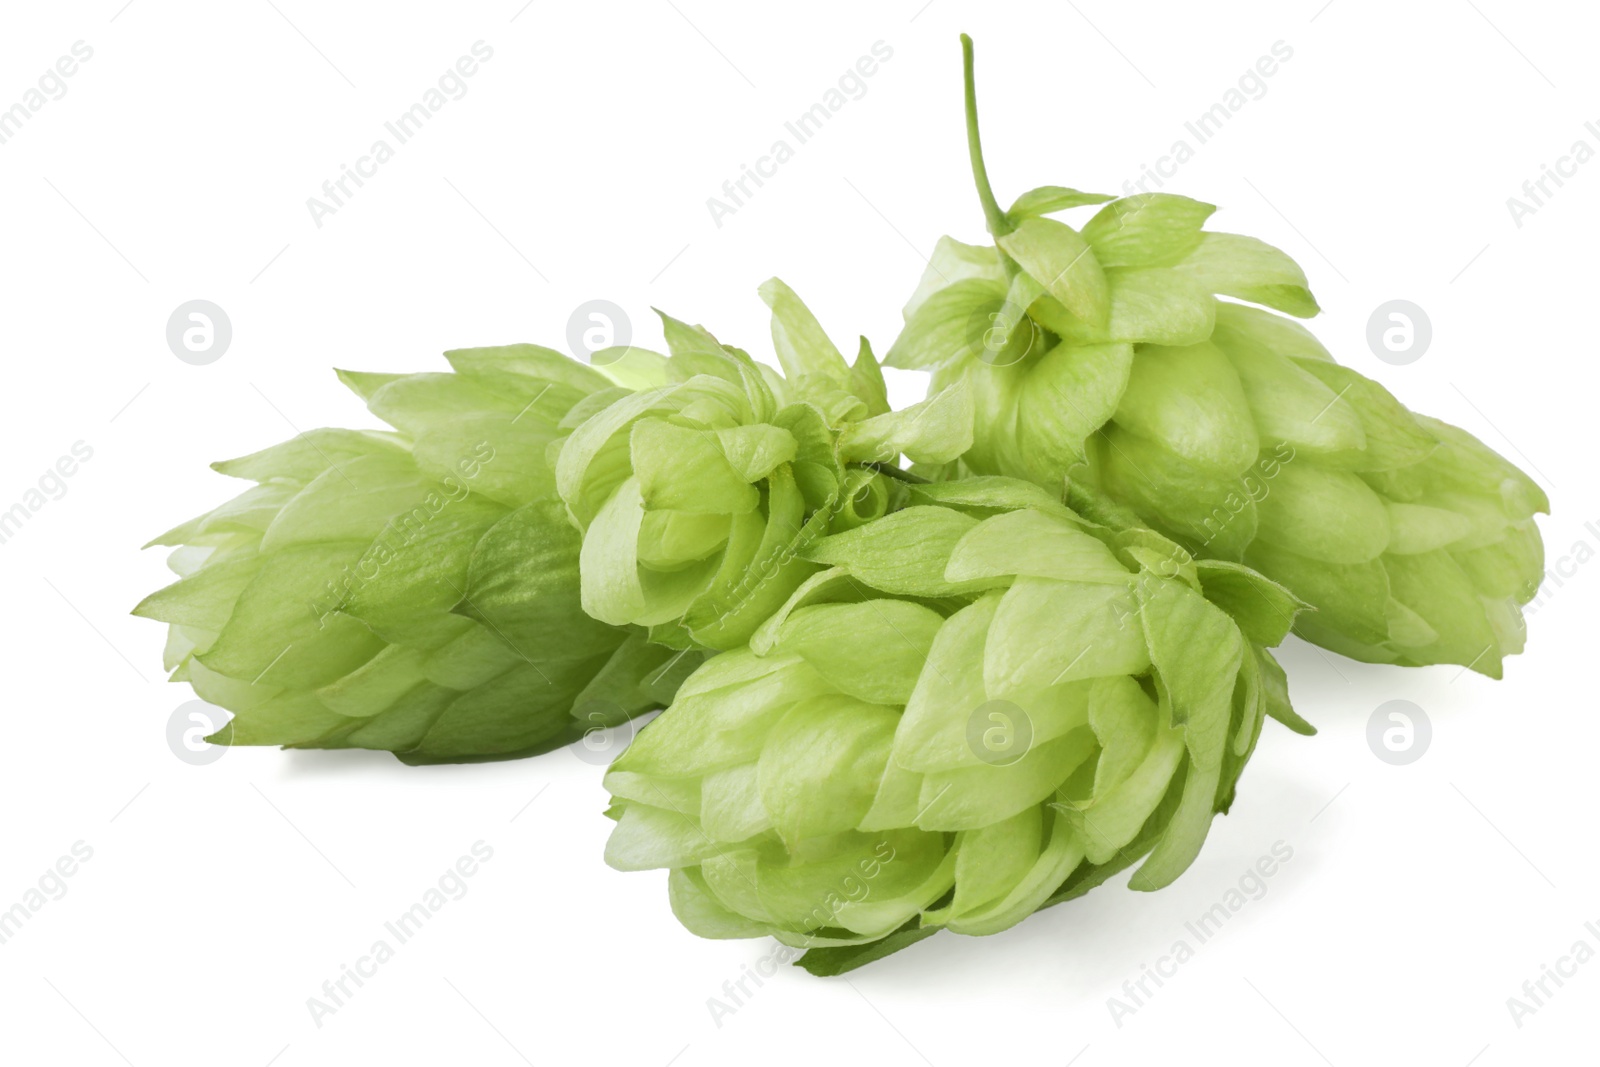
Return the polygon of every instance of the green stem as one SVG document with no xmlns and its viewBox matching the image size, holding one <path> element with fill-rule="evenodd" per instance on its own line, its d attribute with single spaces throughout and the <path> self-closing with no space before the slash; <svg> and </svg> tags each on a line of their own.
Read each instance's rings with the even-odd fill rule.
<svg viewBox="0 0 1600 1067">
<path fill-rule="evenodd" d="M 1011 232 L 1016 228 L 1000 207 L 991 188 L 984 163 L 979 135 L 974 70 L 974 49 L 971 37 L 963 33 L 960 38 L 963 51 L 965 106 L 969 153 L 973 174 L 990 233 L 998 238 Z"/>
<path fill-rule="evenodd" d="M 889 463 L 875 462 L 861 463 L 862 468 L 873 470 L 888 477 L 896 479 L 909 484 L 929 484 L 929 479 L 923 477 Z"/>
</svg>

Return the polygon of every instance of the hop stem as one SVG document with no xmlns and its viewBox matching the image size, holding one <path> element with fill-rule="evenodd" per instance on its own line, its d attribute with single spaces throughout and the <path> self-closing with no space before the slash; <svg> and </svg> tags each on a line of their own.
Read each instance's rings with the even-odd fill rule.
<svg viewBox="0 0 1600 1067">
<path fill-rule="evenodd" d="M 1016 229 L 998 204 L 989 182 L 983 158 L 978 124 L 974 68 L 974 47 L 971 37 L 963 33 L 960 38 L 963 51 L 965 106 L 969 153 L 974 178 L 986 218 L 988 229 L 993 236 L 1001 237 Z"/>
<path fill-rule="evenodd" d="M 929 484 L 929 479 L 889 463 L 877 462 L 868 462 L 860 465 L 865 468 L 873 470 L 884 475 L 909 484 Z"/>
</svg>

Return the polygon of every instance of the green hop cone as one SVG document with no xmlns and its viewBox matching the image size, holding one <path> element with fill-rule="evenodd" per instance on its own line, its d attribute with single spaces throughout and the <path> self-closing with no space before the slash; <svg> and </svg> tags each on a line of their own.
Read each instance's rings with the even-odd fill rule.
<svg viewBox="0 0 1600 1067">
<path fill-rule="evenodd" d="M 579 535 L 568 524 L 545 453 L 575 417 L 631 393 L 600 373 L 545 348 L 513 346 L 447 352 L 456 373 L 340 375 L 395 432 L 319 429 L 250 456 L 213 465 L 221 472 L 257 483 L 231 501 L 159 537 L 180 580 L 145 599 L 134 612 L 170 625 L 164 660 L 174 681 L 188 682 L 200 698 L 233 712 L 232 722 L 213 739 L 224 743 L 391 750 L 408 763 L 503 758 L 544 751 L 668 701 L 677 684 L 699 660 L 646 644 L 643 633 L 595 622 L 579 607 Z"/>
<path fill-rule="evenodd" d="M 901 455 L 926 463 L 947 463 L 969 448 L 972 439 L 970 402 L 959 385 L 905 411 L 890 413 L 879 367 L 864 341 L 855 365 L 850 367 L 810 313 L 789 288 L 774 278 L 760 290 L 773 312 L 772 337 L 783 376 L 706 332 L 662 314 L 670 357 L 654 356 L 651 385 L 592 414 L 560 446 L 556 482 L 574 524 L 582 530 L 582 606 L 592 617 L 611 624 L 647 627 L 651 641 L 672 647 L 720 650 L 740 646 L 819 566 L 807 557 L 807 547 L 829 532 L 868 522 L 897 506 L 903 492 L 897 471 Z"/>
<path fill-rule="evenodd" d="M 977 408 L 975 447 L 952 470 L 1020 476 L 1056 489 L 1071 478 L 1073 504 L 1102 517 L 1120 516 L 1158 528 L 1197 554 L 1249 563 L 1315 607 L 1297 623 L 1301 636 L 1357 659 L 1413 665 L 1455 662 L 1499 678 L 1503 656 L 1522 651 L 1525 629 L 1520 610 L 1543 580 L 1543 546 L 1533 515 L 1548 511 L 1548 498 L 1532 479 L 1467 432 L 1406 410 L 1384 387 L 1337 363 L 1302 325 L 1275 312 L 1303 318 L 1319 312 L 1303 271 L 1287 254 L 1250 237 L 1203 230 L 1213 206 L 1163 192 L 1113 198 L 1054 186 L 1032 190 L 1002 213 L 990 190 L 978 140 L 970 47 L 966 41 L 969 139 L 976 178 L 995 246 L 972 246 L 944 238 L 905 311 L 906 327 L 886 357 L 888 366 L 933 368 L 935 389 L 965 382 Z M 1104 205 L 1078 230 L 1046 215 L 1094 203 Z"/>
<path fill-rule="evenodd" d="M 1238 564 L 1193 559 L 1176 544 L 1146 529 L 1119 531 L 1088 524 L 1027 482 L 981 478 L 916 487 L 906 509 L 811 545 L 807 556 L 823 566 L 743 648 L 713 657 L 683 684 L 669 712 L 646 727 L 606 775 L 616 821 L 605 855 L 620 870 L 667 868 L 673 910 L 692 932 L 714 938 L 769 936 L 812 951 L 803 963 L 818 974 L 845 971 L 943 929 L 976 936 L 1007 929 L 1042 907 L 1071 898 L 1142 859 L 1131 887 L 1155 890 L 1177 879 L 1197 855 L 1215 813 L 1226 811 L 1266 714 L 1309 732 L 1289 708 L 1283 674 L 1265 648 L 1283 638 L 1300 604 L 1289 592 Z"/>
</svg>

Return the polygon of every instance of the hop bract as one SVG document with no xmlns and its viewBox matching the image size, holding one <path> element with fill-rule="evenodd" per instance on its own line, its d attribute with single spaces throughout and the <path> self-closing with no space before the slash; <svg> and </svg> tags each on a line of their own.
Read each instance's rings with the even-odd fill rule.
<svg viewBox="0 0 1600 1067">
<path fill-rule="evenodd" d="M 1305 637 L 1358 659 L 1405 664 L 1458 663 L 1498 678 L 1502 657 L 1523 649 L 1521 610 L 1542 579 L 1544 549 L 1533 518 L 1549 501 L 1533 480 L 1464 430 L 1410 412 L 1380 385 L 1338 364 L 1304 327 L 1278 313 L 1307 318 L 1319 312 L 1303 271 L 1283 252 L 1250 237 L 1204 230 L 1213 206 L 1162 192 L 1114 198 L 1054 186 L 1032 190 L 1002 213 L 990 193 L 978 146 L 968 51 L 969 127 L 977 176 L 995 246 L 972 246 L 944 238 L 905 312 L 906 328 L 886 357 L 891 366 L 935 368 L 934 388 L 963 380 L 975 398 L 978 431 L 957 471 L 1010 474 L 1058 488 L 1071 474 L 1075 502 L 1090 508 L 1097 494 L 1207 557 L 1246 561 L 1316 607 L 1298 622 Z M 1095 203 L 1104 205 L 1079 230 L 1045 215 Z"/>
<path fill-rule="evenodd" d="M 814 969 L 845 969 L 942 928 L 976 935 L 999 931 L 1143 858 L 1132 887 L 1155 890 L 1173 881 L 1195 857 L 1216 811 L 1226 811 L 1266 713 L 1306 728 L 1287 708 L 1282 675 L 1264 648 L 1284 635 L 1300 604 L 1282 588 L 1236 564 L 1193 560 L 1177 545 L 1144 529 L 1118 533 L 1085 523 L 1037 489 L 1007 479 L 980 479 L 914 488 L 911 506 L 868 525 L 817 541 L 807 557 L 823 566 L 744 648 L 713 657 L 683 684 L 670 710 L 646 728 L 606 775 L 617 825 L 607 846 L 608 863 L 625 870 L 667 867 L 674 910 L 688 928 L 707 937 L 773 936 L 791 945 L 831 948 L 811 960 Z"/>
<path fill-rule="evenodd" d="M 448 352 L 455 373 L 398 375 L 344 374 L 344 378 L 397 433 L 318 429 L 256 454 L 214 465 L 220 472 L 258 483 L 234 499 L 155 540 L 176 548 L 169 561 L 181 580 L 143 600 L 135 613 L 170 624 L 165 665 L 202 698 L 234 713 L 219 739 L 228 743 L 387 749 L 412 762 L 525 755 L 569 742 L 584 729 L 616 724 L 635 712 L 662 704 L 696 661 L 645 643 L 642 634 L 592 620 L 580 609 L 577 534 L 567 522 L 545 452 L 564 433 L 563 422 L 629 392 L 607 377 L 551 350 L 517 346 Z"/>
</svg>

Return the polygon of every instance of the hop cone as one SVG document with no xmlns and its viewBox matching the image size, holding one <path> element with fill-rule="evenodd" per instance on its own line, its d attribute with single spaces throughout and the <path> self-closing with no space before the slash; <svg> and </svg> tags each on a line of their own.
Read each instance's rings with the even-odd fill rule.
<svg viewBox="0 0 1600 1067">
<path fill-rule="evenodd" d="M 669 867 L 673 910 L 690 930 L 707 937 L 768 936 L 811 949 L 805 965 L 821 974 L 850 969 L 944 928 L 967 934 L 993 934 L 1142 860 L 1131 887 L 1149 891 L 1169 884 L 1194 860 L 1215 812 L 1227 810 L 1266 713 L 1308 730 L 1288 709 L 1282 673 L 1263 646 L 1281 639 L 1299 605 L 1285 590 L 1237 564 L 1193 560 L 1175 544 L 1145 529 L 1118 533 L 1084 523 L 1037 488 L 1005 479 L 979 478 L 920 487 L 904 510 L 813 544 L 808 557 L 824 566 L 744 648 L 713 657 L 683 684 L 670 711 L 645 728 L 606 776 L 617 824 L 606 847 L 609 864 L 625 870 Z"/>
<path fill-rule="evenodd" d="M 545 453 L 575 418 L 630 394 L 614 381 L 549 349 L 517 346 L 447 352 L 456 373 L 341 375 L 397 433 L 318 429 L 253 455 L 213 465 L 221 472 L 257 483 L 234 499 L 155 540 L 175 548 L 169 563 L 181 580 L 143 600 L 134 613 L 168 623 L 166 666 L 202 698 L 234 713 L 217 739 L 230 743 L 386 749 L 412 763 L 527 755 L 569 742 L 585 728 L 614 725 L 629 714 L 664 703 L 695 661 L 645 643 L 643 634 L 593 621 L 580 610 L 577 535 L 567 521 Z M 632 355 L 608 369 L 625 381 L 636 369 Z"/>
<path fill-rule="evenodd" d="M 936 368 L 935 387 L 965 380 L 976 398 L 978 435 L 959 469 L 1022 476 L 1055 488 L 1071 473 L 1075 503 L 1093 511 L 1097 495 L 1205 556 L 1243 561 L 1289 588 L 1314 607 L 1296 626 L 1310 640 L 1359 659 L 1415 665 L 1455 662 L 1499 678 L 1502 656 L 1521 651 L 1525 631 L 1520 611 L 1542 580 L 1543 546 L 1532 515 L 1549 510 L 1547 497 L 1529 477 L 1464 430 L 1410 412 L 1380 385 L 1338 364 L 1304 327 L 1274 311 L 1304 318 L 1319 312 L 1302 270 L 1283 252 L 1249 237 L 1202 230 L 1214 207 L 1165 192 L 1115 198 L 1056 187 L 1032 190 L 1002 213 L 989 190 L 978 145 L 968 49 L 968 114 L 974 169 L 997 248 L 943 240 L 905 313 L 906 327 L 885 361 L 894 366 Z M 1079 230 L 1044 215 L 1099 202 L 1105 205 Z"/>
<path fill-rule="evenodd" d="M 652 641 L 674 647 L 720 650 L 740 646 L 819 566 L 805 557 L 808 546 L 826 533 L 869 521 L 897 505 L 900 483 L 873 464 L 897 464 L 902 454 L 934 464 L 955 459 L 972 443 L 970 402 L 960 386 L 903 412 L 890 413 L 878 364 L 864 344 L 854 367 L 849 366 L 808 310 L 786 286 L 774 279 L 760 289 L 773 311 L 772 335 L 783 377 L 702 329 L 662 315 L 671 357 L 656 357 L 657 383 L 608 406 L 580 424 L 562 446 L 556 468 L 558 489 L 582 535 L 582 607 L 607 624 L 646 626 Z"/>
</svg>

